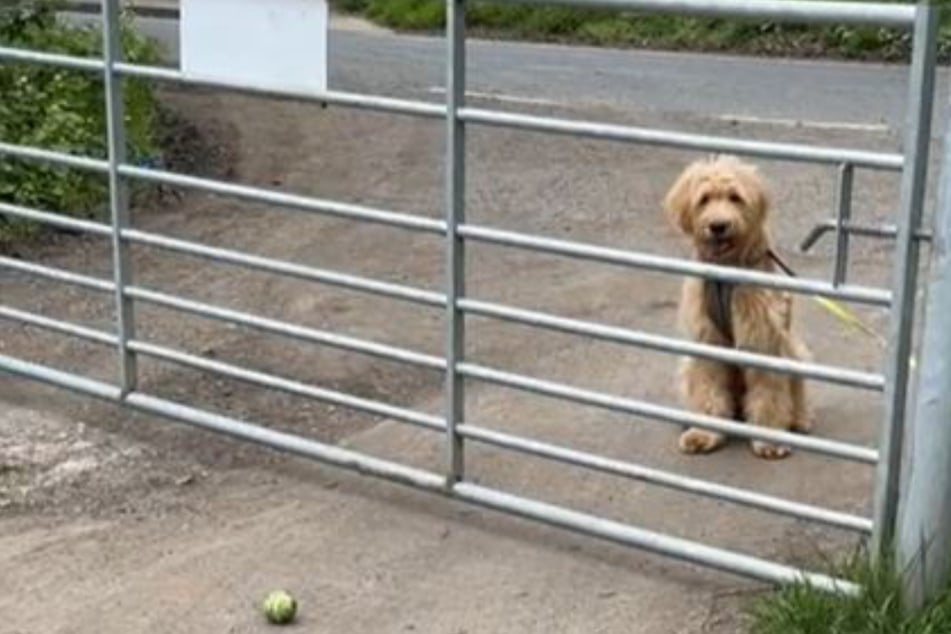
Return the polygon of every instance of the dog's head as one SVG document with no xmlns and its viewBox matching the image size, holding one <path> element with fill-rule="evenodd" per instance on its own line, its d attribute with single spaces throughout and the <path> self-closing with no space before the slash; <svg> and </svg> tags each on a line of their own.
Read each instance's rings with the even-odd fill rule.
<svg viewBox="0 0 951 634">
<path fill-rule="evenodd" d="M 713 262 L 741 264 L 756 252 L 761 252 L 767 242 L 766 223 L 770 205 L 769 195 L 762 179 L 754 166 L 731 156 L 718 156 L 695 162 L 687 167 L 672 186 L 664 201 L 666 212 L 675 226 L 691 239 L 700 259 Z"/>
</svg>

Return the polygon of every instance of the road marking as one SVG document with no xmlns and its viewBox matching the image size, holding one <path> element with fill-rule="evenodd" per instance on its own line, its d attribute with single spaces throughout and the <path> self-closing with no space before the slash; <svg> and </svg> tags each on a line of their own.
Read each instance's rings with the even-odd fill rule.
<svg viewBox="0 0 951 634">
<path fill-rule="evenodd" d="M 838 121 L 823 121 L 782 118 L 759 117 L 745 115 L 726 114 L 713 116 L 716 120 L 730 123 L 768 125 L 795 128 L 807 128 L 825 130 L 884 133 L 891 129 L 889 125 L 882 123 L 869 123 Z M 525 97 L 492 92 L 466 91 L 468 97 L 527 105 L 557 106 L 559 103 L 550 99 Z M 445 95 L 445 87 L 434 86 L 427 89 L 430 94 Z"/>
<path fill-rule="evenodd" d="M 501 93 L 470 91 L 466 91 L 466 96 L 474 98 L 529 105 L 540 105 L 551 106 L 558 105 L 556 101 L 540 98 L 523 97 L 512 95 L 508 95 Z M 444 95 L 446 91 L 444 87 L 433 86 L 428 89 L 429 94 L 437 94 Z"/>
<path fill-rule="evenodd" d="M 865 123 L 834 121 L 816 121 L 779 118 L 766 118 L 751 116 L 726 114 L 717 116 L 717 120 L 733 123 L 743 123 L 769 125 L 787 127 L 870 132 L 886 132 L 891 129 L 887 124 L 877 123 Z"/>
</svg>

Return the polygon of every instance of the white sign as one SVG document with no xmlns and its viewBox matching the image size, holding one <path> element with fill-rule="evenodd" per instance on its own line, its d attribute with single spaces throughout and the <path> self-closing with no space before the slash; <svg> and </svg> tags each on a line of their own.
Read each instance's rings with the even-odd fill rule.
<svg viewBox="0 0 951 634">
<path fill-rule="evenodd" d="M 308 93 L 325 91 L 327 87 L 327 55 L 328 9 L 327 0 L 180 0 L 181 68 L 187 77 L 216 81 L 238 86 L 292 93 Z"/>
</svg>

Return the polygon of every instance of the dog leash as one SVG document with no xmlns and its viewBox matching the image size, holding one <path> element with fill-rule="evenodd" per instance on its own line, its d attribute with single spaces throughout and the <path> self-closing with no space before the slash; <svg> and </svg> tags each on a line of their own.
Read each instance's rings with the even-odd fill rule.
<svg viewBox="0 0 951 634">
<path fill-rule="evenodd" d="M 723 335 L 727 341 L 727 345 L 732 348 L 735 344 L 732 320 L 732 300 L 734 283 L 715 280 L 705 280 L 704 288 L 708 310 L 708 316 Z"/>
<path fill-rule="evenodd" d="M 843 323 L 861 331 L 877 340 L 883 347 L 887 346 L 887 341 L 876 331 L 865 323 L 855 314 L 842 304 L 831 299 L 813 294 L 812 299 Z M 794 270 L 782 259 L 774 249 L 770 248 L 767 252 L 768 257 L 788 276 L 794 278 L 798 277 Z"/>
<path fill-rule="evenodd" d="M 729 346 L 734 346 L 734 335 L 731 309 L 734 284 L 713 279 L 705 282 L 705 292 L 707 296 L 708 315 L 727 340 Z M 887 349 L 887 340 L 845 306 L 829 298 L 813 295 L 812 299 L 835 318 L 850 328 L 860 331 L 875 340 L 882 349 Z M 783 273 L 792 278 L 799 277 L 796 273 L 773 248 L 769 248 L 766 255 Z M 914 358 L 910 362 L 914 368 Z"/>
<path fill-rule="evenodd" d="M 866 324 L 855 314 L 842 304 L 829 298 L 813 295 L 812 299 L 841 322 L 866 334 L 876 340 L 883 349 L 887 348 L 887 340 L 870 326 Z M 766 251 L 768 256 L 788 277 L 797 278 L 795 271 L 771 248 Z"/>
</svg>

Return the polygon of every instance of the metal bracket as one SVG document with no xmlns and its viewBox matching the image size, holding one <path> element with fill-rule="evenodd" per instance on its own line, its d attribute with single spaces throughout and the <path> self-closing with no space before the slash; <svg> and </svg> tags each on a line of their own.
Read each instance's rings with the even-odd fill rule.
<svg viewBox="0 0 951 634">
<path fill-rule="evenodd" d="M 894 239 L 897 235 L 897 227 L 893 224 L 877 224 L 849 223 L 842 226 L 843 230 L 852 235 L 885 239 Z M 836 231 L 838 225 L 833 217 L 815 224 L 801 241 L 799 245 L 799 251 L 806 254 L 825 234 Z M 932 232 L 920 230 L 915 233 L 915 239 L 927 242 L 932 241 Z"/>
</svg>

